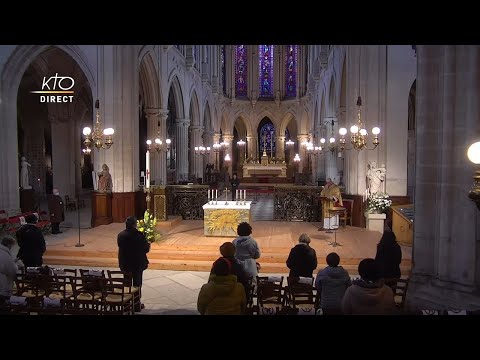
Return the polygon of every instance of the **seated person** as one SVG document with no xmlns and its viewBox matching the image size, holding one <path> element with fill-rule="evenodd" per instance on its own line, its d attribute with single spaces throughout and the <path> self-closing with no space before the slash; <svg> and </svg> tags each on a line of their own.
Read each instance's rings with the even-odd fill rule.
<svg viewBox="0 0 480 360">
<path fill-rule="evenodd" d="M 342 302 L 342 310 L 345 315 L 381 315 L 394 314 L 396 310 L 394 295 L 391 288 L 385 285 L 381 279 L 377 263 L 374 259 L 368 258 L 362 260 L 359 264 L 358 269 L 361 279 L 353 281 L 351 286 L 345 292 Z"/>
<path fill-rule="evenodd" d="M 233 265 L 229 259 L 221 257 L 215 262 L 212 269 L 213 275 L 211 275 L 208 283 L 202 286 L 198 295 L 197 306 L 198 311 L 203 315 L 240 315 L 245 313 L 246 309 L 246 297 L 243 285 L 237 282 L 237 277 L 231 273 Z"/>
<path fill-rule="evenodd" d="M 299 236 L 299 243 L 295 247 L 291 249 L 288 258 L 286 262 L 287 266 L 290 270 L 289 277 L 313 277 L 313 272 L 317 266 L 317 259 L 315 250 L 309 245 L 311 241 L 309 236 L 305 232 Z"/>
<path fill-rule="evenodd" d="M 341 266 L 339 266 L 340 259 L 339 255 L 334 252 L 327 255 L 326 260 L 328 266 L 318 272 L 315 282 L 315 286 L 317 290 L 318 296 L 320 296 L 320 305 L 324 315 L 338 315 L 342 314 L 341 309 L 341 304 L 345 291 L 351 284 L 351 280 L 347 271 Z"/>
</svg>

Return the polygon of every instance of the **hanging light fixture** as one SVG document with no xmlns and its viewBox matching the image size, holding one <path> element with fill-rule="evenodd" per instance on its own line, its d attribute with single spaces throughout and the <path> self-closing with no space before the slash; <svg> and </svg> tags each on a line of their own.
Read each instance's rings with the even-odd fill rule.
<svg viewBox="0 0 480 360">
<path fill-rule="evenodd" d="M 357 101 L 358 110 L 357 115 L 357 120 L 356 124 L 352 125 L 350 129 L 351 137 L 350 141 L 352 145 L 351 149 L 346 147 L 346 141 L 345 136 L 347 133 L 347 128 L 340 128 L 338 133 L 342 136 L 339 140 L 341 150 L 350 150 L 354 149 L 359 151 L 364 149 L 371 150 L 375 149 L 378 145 L 380 143 L 378 137 L 380 131 L 380 127 L 373 127 L 372 132 L 374 136 L 373 141 L 372 139 L 373 148 L 368 148 L 368 133 L 363 122 L 361 118 L 361 112 L 362 100 L 360 94 L 360 73 L 361 51 L 361 47 L 360 45 L 359 58 L 359 66 L 358 93 L 359 95 Z"/>
<path fill-rule="evenodd" d="M 107 128 L 103 129 L 100 122 L 99 103 L 98 98 L 95 103 L 96 113 L 96 120 L 93 132 L 90 127 L 83 127 L 83 134 L 85 137 L 84 143 L 85 145 L 85 153 L 88 154 L 91 152 L 92 141 L 97 150 L 104 149 L 109 149 L 113 144 L 113 140 L 114 128 Z M 99 66 L 98 49 L 97 45 L 97 75 L 96 79 L 97 89 L 97 97 L 99 92 L 98 87 L 99 79 L 98 70 Z"/>
</svg>

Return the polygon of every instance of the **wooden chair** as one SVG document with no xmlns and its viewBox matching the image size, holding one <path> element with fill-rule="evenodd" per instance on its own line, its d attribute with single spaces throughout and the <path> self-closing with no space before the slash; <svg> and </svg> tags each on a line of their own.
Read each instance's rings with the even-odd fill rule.
<svg viewBox="0 0 480 360">
<path fill-rule="evenodd" d="M 70 197 L 67 195 L 65 195 L 65 209 L 68 210 L 73 210 L 73 211 L 77 209 L 77 204 L 75 200 L 70 200 Z"/>
<path fill-rule="evenodd" d="M 284 276 L 274 277 L 261 277 L 257 276 L 257 292 L 258 314 L 261 315 L 274 315 L 282 313 L 284 308 L 285 300 L 285 295 L 283 285 Z"/>
<path fill-rule="evenodd" d="M 343 227 L 346 227 L 347 223 L 348 220 L 350 224 L 351 227 L 352 225 L 352 213 L 354 201 L 353 199 L 345 199 L 341 202 L 343 202 L 343 206 L 346 210 L 339 218 L 339 220 L 340 224 L 343 220 Z"/>
<path fill-rule="evenodd" d="M 317 304 L 316 297 L 314 293 L 314 278 L 287 277 L 286 300 L 286 304 L 292 309 L 294 314 L 303 315 L 316 315 Z"/>
<path fill-rule="evenodd" d="M 107 279 L 114 279 L 123 281 L 124 285 L 124 294 L 128 295 L 128 294 L 132 295 L 130 297 L 126 296 L 131 299 L 131 306 L 132 314 L 134 314 L 135 307 L 140 308 L 141 304 L 140 288 L 136 286 L 133 286 L 133 277 L 131 273 L 118 270 L 107 270 Z M 113 286 L 114 291 L 121 292 L 119 288 L 115 286 Z"/>
</svg>

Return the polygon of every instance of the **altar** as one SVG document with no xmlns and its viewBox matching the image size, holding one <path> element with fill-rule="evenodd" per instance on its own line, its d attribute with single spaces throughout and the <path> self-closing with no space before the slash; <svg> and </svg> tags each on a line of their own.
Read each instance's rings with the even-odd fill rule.
<svg viewBox="0 0 480 360">
<path fill-rule="evenodd" d="M 243 177 L 252 177 L 261 175 L 262 176 L 269 176 L 286 177 L 287 168 L 287 164 L 278 164 L 280 163 L 275 164 L 271 163 L 265 165 L 252 163 L 248 163 L 243 165 Z"/>
<path fill-rule="evenodd" d="M 209 236 L 222 236 L 234 238 L 237 237 L 237 226 L 242 222 L 251 222 L 251 201 L 246 201 L 244 206 L 243 202 L 229 201 L 218 201 L 216 202 L 203 204 L 204 218 L 204 235 Z"/>
</svg>

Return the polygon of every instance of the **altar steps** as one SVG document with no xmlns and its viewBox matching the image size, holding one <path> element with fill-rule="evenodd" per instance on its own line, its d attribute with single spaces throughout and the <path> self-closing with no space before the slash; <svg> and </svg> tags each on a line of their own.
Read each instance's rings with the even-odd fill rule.
<svg viewBox="0 0 480 360">
<path fill-rule="evenodd" d="M 220 256 L 218 246 L 199 245 L 195 246 L 189 246 L 187 250 L 184 246 L 166 245 L 157 249 L 155 244 L 148 255 L 149 261 L 149 269 L 204 271 L 210 271 L 213 262 Z M 118 253 L 115 251 L 75 251 L 75 257 L 72 257 L 71 251 L 53 250 L 49 250 L 48 255 L 44 257 L 44 263 L 50 265 L 64 265 L 102 267 L 118 267 Z M 288 273 L 289 269 L 286 266 L 285 262 L 288 256 L 290 249 L 279 249 L 264 249 L 261 258 L 258 260 L 262 267 L 261 272 L 266 273 Z M 357 274 L 358 263 L 362 260 L 358 258 L 342 258 L 341 265 L 352 274 Z M 401 266 L 402 275 L 406 275 L 410 272 L 411 264 L 411 260 L 403 260 Z M 327 266 L 323 257 L 318 259 L 318 265 L 317 269 Z"/>
</svg>

